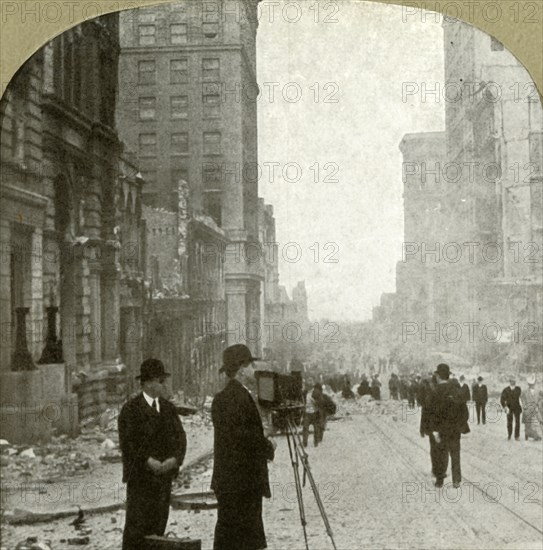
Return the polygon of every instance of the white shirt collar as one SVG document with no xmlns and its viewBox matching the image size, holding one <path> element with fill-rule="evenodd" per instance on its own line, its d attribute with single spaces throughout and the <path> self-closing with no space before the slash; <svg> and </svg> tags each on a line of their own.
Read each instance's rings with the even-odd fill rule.
<svg viewBox="0 0 543 550">
<path fill-rule="evenodd" d="M 149 406 L 153 407 L 153 402 L 155 399 L 151 397 L 143 391 L 143 395 L 146 401 L 149 405 Z M 156 398 L 157 407 L 157 411 L 160 412 L 160 405 L 159 400 L 160 399 Z"/>
</svg>

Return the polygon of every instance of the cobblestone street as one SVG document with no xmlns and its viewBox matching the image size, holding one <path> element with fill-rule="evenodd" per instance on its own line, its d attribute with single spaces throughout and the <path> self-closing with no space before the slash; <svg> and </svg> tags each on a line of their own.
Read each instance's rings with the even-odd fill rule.
<svg viewBox="0 0 543 550">
<path fill-rule="evenodd" d="M 381 405 L 358 403 L 343 406 L 338 420 L 329 422 L 323 444 L 316 448 L 308 447 L 311 468 L 329 518 L 337 548 L 342 550 L 368 548 L 437 548 L 540 549 L 543 526 L 542 505 L 542 444 L 530 441 L 511 442 L 506 439 L 505 418 L 498 418 L 484 426 L 471 425 L 472 432 L 462 438 L 463 485 L 458 490 L 447 484 L 440 491 L 433 488 L 427 439 L 422 439 L 418 432 L 419 411 L 407 409 L 407 405 L 385 401 Z M 278 436 L 276 457 L 269 469 L 274 498 L 264 501 L 264 517 L 269 549 L 304 549 L 303 533 L 299 518 L 294 479 L 285 436 Z M 202 549 L 211 549 L 216 510 L 171 510 L 168 529 L 182 536 L 202 539 Z M 31 534 L 51 541 L 54 549 L 68 546 L 60 540 L 75 536 L 70 517 L 50 523 L 25 526 L 4 526 L 2 548 L 10 549 Z M 106 550 L 119 548 L 125 512 L 117 511 L 87 516 L 86 527 L 92 530 L 87 548 Z M 308 482 L 304 490 L 309 548 L 317 550 L 332 548 Z M 210 463 L 193 474 L 188 492 L 208 491 L 211 472 Z"/>
</svg>

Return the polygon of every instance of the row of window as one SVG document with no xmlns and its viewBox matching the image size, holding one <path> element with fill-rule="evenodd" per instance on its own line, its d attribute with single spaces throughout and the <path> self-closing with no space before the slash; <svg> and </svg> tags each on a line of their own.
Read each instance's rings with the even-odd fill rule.
<svg viewBox="0 0 543 550">
<path fill-rule="evenodd" d="M 203 132 L 203 151 L 204 155 L 221 155 L 221 136 L 220 132 Z M 157 152 L 157 133 L 141 133 L 139 136 L 139 152 L 140 156 L 156 156 Z M 171 154 L 189 154 L 189 139 L 188 132 L 177 132 L 170 135 L 170 150 Z"/>
<path fill-rule="evenodd" d="M 220 167 L 214 165 L 204 166 L 202 174 L 202 180 L 205 190 L 217 190 L 221 188 L 222 184 L 222 176 Z M 188 170 L 185 168 L 172 168 L 170 172 L 170 181 L 173 189 L 175 189 L 181 179 L 188 183 Z M 142 175 L 149 188 L 153 188 L 156 183 L 157 170 L 147 170 L 142 172 Z"/>
<path fill-rule="evenodd" d="M 188 59 L 171 59 L 169 67 L 170 79 L 170 84 L 177 84 L 188 83 L 189 75 Z M 156 60 L 140 60 L 138 63 L 138 84 L 156 84 Z M 201 66 L 201 77 L 203 81 L 210 81 L 215 82 L 220 80 L 220 60 L 217 58 L 203 58 Z"/>
<path fill-rule="evenodd" d="M 201 27 L 195 26 L 191 28 L 190 38 L 189 35 L 189 26 L 185 23 L 173 23 L 169 25 L 169 44 L 174 45 L 182 45 L 199 39 L 200 28 L 204 38 L 209 39 L 213 39 L 217 37 L 219 32 L 219 22 L 203 22 Z M 140 46 L 152 46 L 157 44 L 157 26 L 154 24 L 140 24 L 138 27 L 138 42 Z"/>
<path fill-rule="evenodd" d="M 214 90 L 204 90 L 202 96 L 203 114 L 204 118 L 216 118 L 220 116 L 220 94 Z M 188 95 L 170 96 L 170 119 L 188 119 L 189 109 L 189 100 Z M 139 97 L 139 120 L 155 120 L 157 115 L 157 98 L 151 97 Z"/>
<path fill-rule="evenodd" d="M 175 188 L 181 179 L 188 183 L 188 170 L 185 168 L 172 168 L 170 174 L 172 187 Z M 147 185 L 147 188 L 152 189 L 156 183 L 157 171 L 153 169 L 151 170 L 142 170 L 142 176 Z"/>
</svg>

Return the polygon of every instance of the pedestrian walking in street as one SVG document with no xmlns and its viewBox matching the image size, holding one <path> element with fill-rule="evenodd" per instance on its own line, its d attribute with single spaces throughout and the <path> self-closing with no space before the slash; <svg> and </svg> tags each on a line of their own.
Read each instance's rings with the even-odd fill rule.
<svg viewBox="0 0 543 550">
<path fill-rule="evenodd" d="M 543 421 L 543 412 L 539 407 L 539 397 L 535 389 L 535 375 L 529 375 L 531 376 L 527 379 L 528 389 L 522 393 L 522 403 L 524 411 L 523 412 L 522 420 L 525 426 L 525 438 L 527 441 L 530 437 L 535 441 L 541 441 L 541 424 Z"/>
<path fill-rule="evenodd" d="M 388 385 L 389 389 L 389 393 L 390 399 L 397 400 L 398 400 L 399 396 L 398 394 L 399 392 L 399 381 L 398 376 L 394 373 L 392 373 L 389 379 Z"/>
<path fill-rule="evenodd" d="M 484 378 L 480 375 L 477 379 L 477 383 L 473 386 L 472 391 L 473 400 L 475 403 L 477 419 L 478 426 L 482 419 L 482 424 L 485 425 L 486 423 L 486 406 L 488 399 L 488 393 L 487 386 L 483 382 Z"/>
<path fill-rule="evenodd" d="M 362 377 L 361 381 L 357 389 L 357 394 L 361 397 L 365 395 L 370 395 L 371 393 L 370 387 L 369 383 L 365 374 L 363 374 Z"/>
<path fill-rule="evenodd" d="M 218 515 L 215 529 L 214 550 L 259 550 L 267 547 L 262 515 L 262 499 L 271 497 L 268 475 L 267 461 L 274 458 L 275 445 L 265 437 L 261 419 L 253 398 L 242 382 L 252 374 L 248 368 L 256 359 L 245 345 L 237 344 L 225 349 L 223 353 L 223 365 L 219 371 L 225 373 L 228 380 L 224 389 L 218 392 L 212 401 L 212 420 L 214 428 L 214 462 L 211 486 L 217 498 L 218 506 Z"/>
<path fill-rule="evenodd" d="M 351 383 L 349 377 L 346 375 L 344 378 L 342 390 L 342 397 L 345 399 L 354 399 L 355 395 L 353 391 L 352 392 Z"/>
<path fill-rule="evenodd" d="M 330 387 L 325 385 L 321 386 L 322 390 L 322 396 L 321 401 L 319 404 L 322 416 L 321 438 L 319 439 L 322 441 L 326 429 L 328 416 L 333 416 L 337 411 L 337 406 L 333 398 L 333 394 Z"/>
<path fill-rule="evenodd" d="M 127 402 L 122 408 L 118 419 L 119 441 L 123 464 L 123 482 L 127 483 L 126 502 L 126 515 L 122 546 L 122 550 L 141 550 L 144 546 L 144 537 L 150 535 L 164 535 L 169 513 L 171 486 L 183 462 L 186 450 L 186 436 L 176 409 L 172 403 L 162 397 L 164 391 L 163 384 L 169 373 L 165 372 L 163 363 L 157 359 L 147 359 L 141 364 L 139 378 L 142 389 L 141 393 Z"/>
<path fill-rule="evenodd" d="M 432 432 L 432 427 L 430 423 L 430 407 L 432 403 L 433 396 L 437 383 L 436 376 L 433 375 L 422 380 L 420 392 L 421 404 L 420 435 L 423 437 L 428 436 L 430 443 L 430 454 L 432 469 L 432 475 L 436 478 L 436 466 L 437 462 L 436 457 L 436 447 Z"/>
<path fill-rule="evenodd" d="M 374 400 L 380 400 L 381 398 L 380 392 L 381 384 L 380 380 L 379 379 L 379 374 L 374 374 L 373 377 L 371 385 L 371 395 Z"/>
<path fill-rule="evenodd" d="M 322 440 L 321 431 L 323 429 L 322 414 L 322 404 L 318 401 L 322 395 L 322 387 L 319 392 L 318 384 L 316 384 L 312 387 L 310 387 L 306 390 L 304 398 L 305 402 L 305 407 L 302 425 L 302 437 L 304 447 L 307 447 L 309 438 L 309 432 L 310 426 L 313 426 L 313 436 L 314 447 L 317 447 Z"/>
<path fill-rule="evenodd" d="M 402 400 L 408 399 L 408 395 L 409 385 L 407 377 L 403 374 L 400 378 L 399 386 L 400 400 L 404 401 Z"/>
<path fill-rule="evenodd" d="M 465 376 L 461 375 L 459 379 L 460 388 L 463 401 L 467 404 L 471 399 L 471 395 L 469 386 L 465 380 Z"/>
<path fill-rule="evenodd" d="M 515 441 L 520 441 L 520 417 L 522 410 L 520 400 L 521 392 L 521 388 L 516 385 L 516 381 L 514 377 L 510 377 L 509 384 L 502 392 L 500 400 L 500 403 L 507 415 L 507 426 L 508 440 L 510 440 L 513 433 L 513 418 L 515 423 L 514 432 Z"/>
<path fill-rule="evenodd" d="M 439 364 L 435 372 L 437 385 L 429 398 L 427 422 L 425 429 L 431 432 L 431 454 L 433 458 L 433 468 L 436 479 L 435 486 L 442 488 L 448 465 L 450 454 L 453 487 L 459 487 L 462 479 L 461 472 L 460 447 L 461 434 L 469 433 L 468 419 L 469 413 L 467 406 L 462 397 L 457 381 L 450 380 L 450 367 L 446 364 Z"/>
<path fill-rule="evenodd" d="M 326 426 L 328 415 L 336 413 L 336 406 L 333 400 L 329 396 L 324 394 L 321 383 L 316 383 L 312 393 L 312 398 L 315 402 L 318 414 L 317 422 L 319 423 L 317 435 L 316 439 L 318 444 L 323 441 L 324 433 Z"/>
</svg>

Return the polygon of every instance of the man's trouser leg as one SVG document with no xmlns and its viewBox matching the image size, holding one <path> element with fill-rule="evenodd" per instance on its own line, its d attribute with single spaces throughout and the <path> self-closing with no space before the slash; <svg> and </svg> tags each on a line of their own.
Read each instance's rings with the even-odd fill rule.
<svg viewBox="0 0 543 550">
<path fill-rule="evenodd" d="M 514 411 L 515 423 L 515 439 L 518 439 L 520 436 L 520 418 L 521 414 L 520 411 L 516 410 Z"/>
<path fill-rule="evenodd" d="M 127 484 L 127 495 L 125 523 L 122 550 L 140 550 L 143 546 L 143 538 L 148 535 L 164 535 L 168 519 L 171 488 L 171 481 L 167 480 L 146 483 L 144 479 Z"/>
<path fill-rule="evenodd" d="M 432 458 L 434 474 L 437 482 L 442 481 L 446 477 L 446 473 L 448 464 L 448 449 L 446 443 L 442 436 L 439 443 L 434 439 L 433 435 L 430 435 L 432 441 L 433 439 L 433 460 Z M 431 452 L 432 454 L 432 447 Z"/>
<path fill-rule="evenodd" d="M 482 411 L 482 423 L 485 424 L 486 424 L 486 402 L 485 402 L 481 404 Z"/>
<path fill-rule="evenodd" d="M 507 415 L 507 427 L 508 437 L 511 438 L 513 429 L 513 414 L 510 410 L 509 413 Z"/>
<path fill-rule="evenodd" d="M 262 516 L 262 494 L 258 491 L 247 491 L 239 493 L 233 493 L 217 494 L 218 507 L 213 549 L 218 550 L 255 550 L 266 548 L 266 540 Z"/>
<path fill-rule="evenodd" d="M 480 402 L 476 402 L 475 404 L 476 406 L 477 424 L 480 424 L 481 416 L 482 405 Z"/>
<path fill-rule="evenodd" d="M 311 422 L 310 415 L 311 417 L 310 413 L 305 412 L 304 414 L 303 421 L 303 446 L 307 448 L 309 433 L 309 426 Z"/>
<path fill-rule="evenodd" d="M 459 433 L 455 433 L 447 436 L 447 442 L 448 450 L 450 454 L 451 458 L 451 465 L 452 479 L 453 483 L 460 483 L 462 478 L 461 475 L 460 448 L 460 439 L 461 437 Z"/>
<path fill-rule="evenodd" d="M 321 442 L 323 438 L 323 434 L 324 426 L 323 427 L 324 419 L 320 412 L 316 412 L 314 420 L 314 445 L 317 446 Z"/>
</svg>

